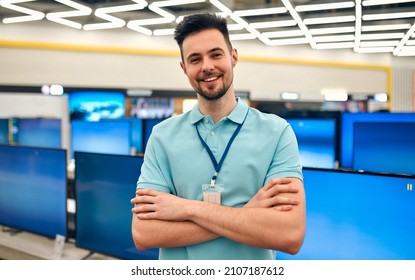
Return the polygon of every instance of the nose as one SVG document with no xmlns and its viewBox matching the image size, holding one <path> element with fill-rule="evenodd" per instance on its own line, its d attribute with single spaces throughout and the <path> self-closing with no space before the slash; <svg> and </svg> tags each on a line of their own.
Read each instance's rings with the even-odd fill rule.
<svg viewBox="0 0 415 280">
<path fill-rule="evenodd" d="M 202 66 L 202 70 L 203 72 L 207 72 L 211 71 L 215 68 L 213 62 L 209 59 L 204 59 L 203 62 Z"/>
</svg>

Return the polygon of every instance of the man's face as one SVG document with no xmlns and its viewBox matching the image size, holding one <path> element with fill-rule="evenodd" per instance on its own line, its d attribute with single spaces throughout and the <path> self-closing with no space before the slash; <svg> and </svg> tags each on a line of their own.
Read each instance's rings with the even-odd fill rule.
<svg viewBox="0 0 415 280">
<path fill-rule="evenodd" d="M 183 60 L 181 63 L 181 67 L 188 78 L 190 83 L 194 89 L 199 95 L 207 100 L 217 100 L 226 94 L 233 82 L 233 68 L 237 61 L 237 53 L 234 48 L 230 54 L 229 49 L 222 34 L 216 28 L 195 33 L 190 35 L 183 40 L 182 50 Z"/>
</svg>

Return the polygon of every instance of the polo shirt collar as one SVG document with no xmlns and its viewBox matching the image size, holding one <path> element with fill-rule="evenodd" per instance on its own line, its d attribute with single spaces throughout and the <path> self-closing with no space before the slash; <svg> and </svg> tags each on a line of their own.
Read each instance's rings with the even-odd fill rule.
<svg viewBox="0 0 415 280">
<path fill-rule="evenodd" d="M 233 111 L 226 117 L 230 120 L 236 123 L 241 124 L 244 120 L 248 109 L 249 109 L 248 105 L 243 102 L 238 96 L 237 99 L 237 104 Z M 201 114 L 199 108 L 198 104 L 196 104 L 192 109 L 190 113 L 190 120 L 191 124 L 194 124 L 198 122 L 204 118 L 204 115 Z"/>
</svg>

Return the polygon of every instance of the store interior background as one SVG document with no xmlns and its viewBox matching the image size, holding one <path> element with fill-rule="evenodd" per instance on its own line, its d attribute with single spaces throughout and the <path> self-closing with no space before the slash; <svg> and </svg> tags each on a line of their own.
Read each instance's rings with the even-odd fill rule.
<svg viewBox="0 0 415 280">
<path fill-rule="evenodd" d="M 127 27 L 128 21 L 125 17 L 125 25 L 117 28 L 97 30 L 87 30 L 69 27 L 46 18 L 36 21 L 16 23 L 4 23 L 4 18 L 15 17 L 22 13 L 9 10 L 6 5 L 14 2 L 2 0 L 0 8 L 0 15 L 3 21 L 0 25 L 0 118 L 7 119 L 17 118 L 28 119 L 34 118 L 59 119 L 61 131 L 61 149 L 66 150 L 68 184 L 67 201 L 69 231 L 63 253 L 57 258 L 91 258 L 88 250 L 78 249 L 75 230 L 76 200 L 75 180 L 76 166 L 72 152 L 72 123 L 69 103 L 71 92 L 122 92 L 126 98 L 124 118 L 131 119 L 136 100 L 168 100 L 168 110 L 172 109 L 174 114 L 181 114 L 195 99 L 195 95 L 180 67 L 180 54 L 177 46 L 171 35 L 158 36 L 144 34 Z M 330 44 L 346 43 L 344 47 L 329 49 L 313 49 L 311 42 L 287 45 L 267 45 L 259 39 L 245 40 L 233 40 L 234 47 L 239 51 L 239 61 L 235 69 L 235 87 L 237 94 L 252 106 L 264 111 L 284 116 L 297 113 L 297 116 L 332 114 L 368 112 L 386 112 L 412 114 L 415 110 L 415 1 L 394 1 L 399 3 L 377 5 L 370 9 L 363 7 L 363 13 L 373 14 L 377 6 L 379 14 L 403 12 L 405 16 L 398 19 L 375 21 L 363 21 L 363 25 L 407 24 L 407 30 L 377 32 L 387 36 L 380 41 L 389 46 L 395 42 L 395 47 L 406 37 L 405 51 L 396 56 L 390 46 L 387 50 L 365 47 L 360 53 L 353 47 L 356 37 L 344 42 L 325 42 Z M 3 253 L 13 249 L 15 258 L 54 258 L 56 240 L 28 233 L 13 235 L 4 230 L 0 239 Z M 164 8 L 176 17 L 206 7 L 217 13 L 221 3 L 227 7 L 235 7 L 233 12 L 253 9 L 335 3 L 340 1 L 236 1 L 206 1 L 202 3 L 185 4 L 179 1 L 176 7 Z M 349 8 L 331 9 L 310 13 L 312 19 L 321 13 L 322 17 L 356 15 L 356 7 L 365 1 L 341 1 L 355 4 Z M 46 11 L 52 7 L 54 12 L 67 10 L 67 5 L 58 1 L 33 1 L 16 5 Z M 79 1 L 93 10 L 114 5 L 126 5 L 133 1 Z M 154 258 L 155 252 L 137 256 L 129 253 L 117 255 L 105 254 L 94 254 L 94 258 Z M 317 28 L 352 27 L 356 25 L 356 21 L 305 26 L 310 30 Z M 99 22 L 95 16 L 80 16 L 67 19 L 84 25 Z M 346 93 L 347 101 L 326 101 L 324 93 L 340 96 Z M 175 21 L 145 27 L 153 30 L 175 26 Z M 62 87 L 64 95 L 54 96 L 50 91 L 52 85 Z M 284 15 L 274 14 L 268 16 L 278 20 L 285 20 L 293 16 L 287 11 Z M 258 28 L 261 32 L 288 31 L 289 27 L 277 29 Z M 261 16 L 243 17 L 251 23 L 261 22 Z M 129 154 L 141 156 L 144 151 L 132 147 Z M 147 6 L 144 18 L 156 15 Z M 387 100 L 375 100 L 379 94 L 387 94 Z M 387 39 L 388 34 L 400 33 L 399 38 Z M 141 13 L 127 12 L 129 20 Z M 147 1 L 149 5 L 159 2 L 167 5 L 169 1 Z M 297 99 L 282 99 L 287 93 Z M 304 19 L 309 14 L 297 12 Z M 247 29 L 230 33 L 246 33 Z M 414 202 L 412 193 L 408 203 Z M 123 18 L 123 13 L 116 13 L 119 18 Z M 12 258 L 6 254 L 0 258 Z M 356 35 L 355 31 L 347 35 Z"/>
</svg>

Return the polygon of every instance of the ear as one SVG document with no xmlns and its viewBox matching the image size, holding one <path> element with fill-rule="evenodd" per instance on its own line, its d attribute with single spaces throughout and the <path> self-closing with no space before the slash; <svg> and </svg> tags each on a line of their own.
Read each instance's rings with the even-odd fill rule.
<svg viewBox="0 0 415 280">
<path fill-rule="evenodd" d="M 186 68 L 186 67 L 183 61 L 180 61 L 180 65 L 185 75 L 187 75 Z"/>
<path fill-rule="evenodd" d="M 232 55 L 231 53 L 232 57 L 232 66 L 235 67 L 238 61 L 238 54 L 237 49 L 233 48 L 232 51 Z"/>
</svg>

